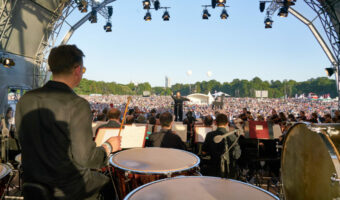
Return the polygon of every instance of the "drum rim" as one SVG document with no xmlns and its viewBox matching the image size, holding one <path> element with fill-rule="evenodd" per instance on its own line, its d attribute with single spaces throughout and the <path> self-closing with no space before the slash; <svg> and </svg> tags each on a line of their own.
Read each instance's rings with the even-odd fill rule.
<svg viewBox="0 0 340 200">
<path fill-rule="evenodd" d="M 113 162 L 112 160 L 114 156 L 118 155 L 120 153 L 128 150 L 121 151 L 116 153 L 110 157 L 109 162 L 111 165 L 115 167 L 128 172 L 132 172 L 135 174 L 162 174 L 166 175 L 167 174 L 172 174 L 187 171 L 190 169 L 193 169 L 200 165 L 200 158 L 196 155 L 190 152 L 183 150 L 171 148 L 153 147 L 147 147 L 148 149 L 155 148 L 155 149 L 158 148 L 176 150 L 181 151 L 189 154 L 194 156 L 197 160 L 197 163 L 190 167 L 184 169 L 178 170 L 170 170 L 159 172 L 161 171 L 145 171 L 130 169 L 122 167 L 114 163 Z M 139 148 L 140 149 L 147 149 L 145 148 Z M 137 149 L 137 148 L 133 148 L 133 149 Z"/>
<path fill-rule="evenodd" d="M 12 170 L 9 165 L 2 163 L 0 163 L 0 165 L 2 165 L 6 171 L 2 176 L 0 173 L 0 179 L 2 179 L 8 175 L 10 173 L 11 173 Z"/>
<path fill-rule="evenodd" d="M 263 189 L 253 185 L 247 183 L 232 179 L 228 179 L 216 177 L 208 176 L 176 176 L 178 177 L 168 178 L 162 179 L 151 182 L 138 187 L 133 190 L 126 196 L 125 196 L 123 200 L 128 200 L 136 193 L 142 189 L 156 183 L 169 180 L 177 179 L 194 178 L 204 178 L 217 179 L 228 180 L 234 182 L 239 183 L 252 187 L 261 191 L 267 194 L 272 197 L 276 200 L 280 200 L 278 197 L 271 193 Z"/>
</svg>

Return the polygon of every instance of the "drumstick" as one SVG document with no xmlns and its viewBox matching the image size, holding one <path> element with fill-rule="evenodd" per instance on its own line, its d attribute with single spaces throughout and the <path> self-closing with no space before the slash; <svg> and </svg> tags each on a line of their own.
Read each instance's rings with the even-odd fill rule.
<svg viewBox="0 0 340 200">
<path fill-rule="evenodd" d="M 118 135 L 118 138 L 120 136 L 121 132 L 122 129 L 125 121 L 126 113 L 127 115 L 128 106 L 131 100 L 132 100 L 130 95 L 127 99 L 128 99 L 127 102 L 125 109 L 125 112 L 124 113 L 122 122 L 120 128 Z"/>
</svg>

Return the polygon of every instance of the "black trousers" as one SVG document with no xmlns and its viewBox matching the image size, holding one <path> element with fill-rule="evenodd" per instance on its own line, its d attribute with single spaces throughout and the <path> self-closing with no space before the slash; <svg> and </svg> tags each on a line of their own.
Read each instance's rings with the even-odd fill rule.
<svg viewBox="0 0 340 200">
<path fill-rule="evenodd" d="M 179 106 L 175 105 L 174 107 L 175 121 L 183 121 L 183 106 Z"/>
</svg>

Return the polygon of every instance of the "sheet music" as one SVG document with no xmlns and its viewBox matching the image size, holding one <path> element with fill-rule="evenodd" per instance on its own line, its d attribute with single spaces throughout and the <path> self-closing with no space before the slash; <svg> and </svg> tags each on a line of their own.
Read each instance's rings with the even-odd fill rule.
<svg viewBox="0 0 340 200">
<path fill-rule="evenodd" d="M 122 138 L 121 145 L 122 148 L 131 148 L 144 147 L 145 136 L 146 130 L 146 125 L 126 125 L 123 130 L 122 128 L 121 134 Z M 111 137 L 116 136 L 118 136 L 119 130 L 119 128 L 104 128 L 99 130 L 97 136 L 95 140 L 97 146 L 98 146 L 102 145 L 105 141 Z"/>
<path fill-rule="evenodd" d="M 122 131 L 122 140 L 121 144 L 122 148 L 129 148 L 144 147 L 144 143 L 146 131 L 146 125 L 143 126 L 139 125 L 135 126 L 133 125 L 131 126 L 125 126 L 124 131 Z"/>
<path fill-rule="evenodd" d="M 174 123 L 172 127 L 172 131 L 180 137 L 183 142 L 187 142 L 187 126 L 186 124 L 178 123 Z"/>
<path fill-rule="evenodd" d="M 196 142 L 201 143 L 203 143 L 205 140 L 207 133 L 213 131 L 213 128 L 211 127 L 196 127 L 196 139 L 195 137 L 196 141 Z"/>
<path fill-rule="evenodd" d="M 182 123 L 183 122 L 174 122 L 172 126 L 172 131 L 180 137 L 183 142 L 186 142 L 187 140 L 187 125 Z M 155 132 L 160 132 L 161 130 L 161 125 L 156 125 L 155 128 Z"/>
<path fill-rule="evenodd" d="M 277 139 L 282 135 L 282 133 L 280 125 L 276 124 L 274 125 L 273 126 L 273 136 L 276 140 Z"/>
</svg>

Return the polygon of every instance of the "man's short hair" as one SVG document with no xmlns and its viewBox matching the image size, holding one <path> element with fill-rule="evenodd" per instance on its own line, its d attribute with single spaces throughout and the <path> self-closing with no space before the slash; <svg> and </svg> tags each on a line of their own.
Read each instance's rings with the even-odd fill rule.
<svg viewBox="0 0 340 200">
<path fill-rule="evenodd" d="M 121 114 L 121 111 L 115 108 L 111 108 L 113 109 L 110 109 L 107 115 L 109 119 L 119 119 Z"/>
<path fill-rule="evenodd" d="M 97 121 L 106 121 L 106 115 L 103 113 L 101 113 L 97 115 Z"/>
<path fill-rule="evenodd" d="M 171 113 L 169 112 L 165 112 L 161 114 L 160 117 L 160 123 L 162 127 L 169 127 L 171 124 L 173 120 L 173 117 Z"/>
<path fill-rule="evenodd" d="M 223 114 L 218 114 L 216 117 L 216 122 L 217 126 L 222 126 L 228 124 L 226 123 L 230 123 L 229 122 L 227 115 Z"/>
<path fill-rule="evenodd" d="M 134 123 L 134 116 L 133 115 L 129 115 L 126 117 L 125 124 L 129 125 Z"/>
<path fill-rule="evenodd" d="M 77 45 L 61 45 L 52 49 L 48 58 L 48 63 L 53 74 L 70 74 L 72 71 L 74 67 L 83 63 L 83 59 L 84 55 L 82 51 L 75 46 Z"/>
<path fill-rule="evenodd" d="M 209 115 L 208 115 L 204 117 L 204 125 L 207 126 L 211 126 L 213 123 L 213 118 Z"/>
</svg>

